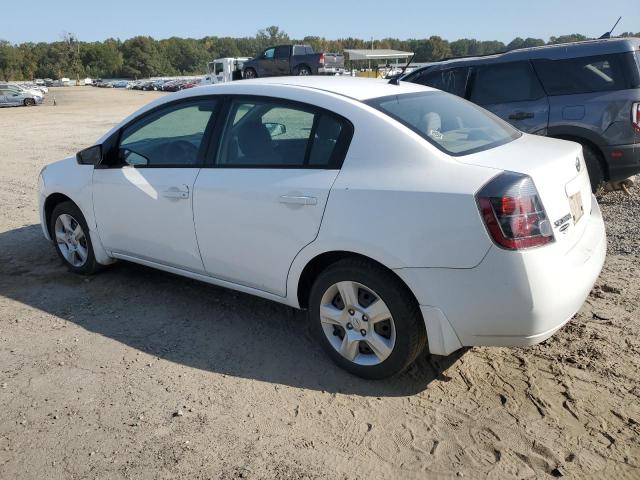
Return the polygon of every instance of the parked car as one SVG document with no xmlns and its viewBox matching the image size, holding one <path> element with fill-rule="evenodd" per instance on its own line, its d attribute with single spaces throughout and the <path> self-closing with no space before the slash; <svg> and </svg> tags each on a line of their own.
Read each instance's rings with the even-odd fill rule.
<svg viewBox="0 0 640 480">
<path fill-rule="evenodd" d="M 622 180 L 640 172 L 640 38 L 606 39 L 516 50 L 505 53 L 481 57 L 453 59 L 433 64 L 405 75 L 402 80 L 435 87 L 468 99 L 493 112 L 525 132 L 576 141 L 582 145 L 594 192 L 602 182 Z"/>
<path fill-rule="evenodd" d="M 568 322 L 587 297 L 603 265 L 606 249 L 604 222 L 590 187 L 580 144 L 526 134 L 464 99 L 405 81 L 396 86 L 374 79 L 312 77 L 255 80 L 200 87 L 157 99 L 109 131 L 94 145 L 69 158 L 49 165 L 39 174 L 39 207 L 43 232 L 71 271 L 87 275 L 120 258 L 308 310 L 316 337 L 336 363 L 353 373 L 368 378 L 382 378 L 402 371 L 428 346 L 430 353 L 444 355 L 471 345 L 527 346 L 543 341 Z"/>
<path fill-rule="evenodd" d="M 296 75 L 305 76 L 323 74 L 334 74 L 344 70 L 344 55 L 335 53 L 315 53 L 310 45 L 281 45 L 267 48 L 257 57 L 243 62 L 243 77 L 248 79 L 262 77 Z"/>
<path fill-rule="evenodd" d="M 130 83 L 126 80 L 119 80 L 112 82 L 113 89 L 114 88 L 127 88 L 129 84 Z"/>
<path fill-rule="evenodd" d="M 37 95 L 25 89 L 18 88 L 16 85 L 10 84 L 0 84 L 0 105 L 5 106 L 34 106 L 42 103 L 43 99 L 43 95 Z"/>
</svg>

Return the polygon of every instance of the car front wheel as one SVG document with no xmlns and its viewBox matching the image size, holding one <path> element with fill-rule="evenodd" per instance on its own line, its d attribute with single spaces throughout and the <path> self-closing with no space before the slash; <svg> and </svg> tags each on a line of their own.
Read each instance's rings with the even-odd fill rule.
<svg viewBox="0 0 640 480">
<path fill-rule="evenodd" d="M 95 258 L 87 224 L 85 219 L 78 207 L 73 202 L 62 202 L 55 207 L 50 218 L 50 229 L 57 253 L 63 261 L 72 272 L 86 275 L 95 273 L 100 267 Z"/>
<path fill-rule="evenodd" d="M 330 266 L 319 275 L 312 287 L 309 302 L 309 315 L 316 336 L 334 362 L 351 373 L 367 379 L 381 379 L 400 373 L 411 365 L 426 346 L 426 331 L 417 303 L 409 291 L 394 274 L 371 262 L 355 258 L 341 261 Z"/>
</svg>

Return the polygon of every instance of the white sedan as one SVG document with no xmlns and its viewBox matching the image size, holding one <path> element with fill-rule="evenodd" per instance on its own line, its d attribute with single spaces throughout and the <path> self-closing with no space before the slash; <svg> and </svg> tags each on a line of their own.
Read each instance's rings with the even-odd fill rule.
<svg viewBox="0 0 640 480">
<path fill-rule="evenodd" d="M 284 77 L 236 82 L 193 89 L 160 98 L 124 120 L 92 146 L 72 157 L 46 166 L 39 178 L 40 212 L 43 231 L 71 271 L 87 275 L 116 260 L 126 260 L 306 309 L 317 337 L 334 361 L 350 372 L 368 378 L 382 378 L 401 372 L 425 350 L 443 356 L 468 345 L 527 346 L 547 339 L 567 322 L 582 305 L 603 266 L 606 248 L 604 224 L 590 185 L 580 144 L 524 134 L 484 110 L 460 98 L 419 85 L 352 78 L 318 77 Z"/>
</svg>

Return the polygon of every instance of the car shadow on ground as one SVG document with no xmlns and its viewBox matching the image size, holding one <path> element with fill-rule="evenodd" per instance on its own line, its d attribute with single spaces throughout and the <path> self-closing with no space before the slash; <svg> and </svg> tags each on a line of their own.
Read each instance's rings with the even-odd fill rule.
<svg viewBox="0 0 640 480">
<path fill-rule="evenodd" d="M 0 295 L 52 314 L 92 332 L 99 334 L 158 357 L 190 367 L 234 376 L 310 389 L 367 396 L 407 396 L 423 391 L 431 382 L 448 381 L 446 371 L 463 355 L 464 351 L 445 357 L 423 355 L 406 373 L 391 379 L 380 381 L 365 381 L 342 371 L 329 360 L 312 336 L 304 313 L 270 301 L 126 262 L 120 262 L 91 277 L 84 277 L 69 273 L 58 258 L 52 245 L 44 239 L 39 225 L 31 225 L 0 233 Z"/>
</svg>

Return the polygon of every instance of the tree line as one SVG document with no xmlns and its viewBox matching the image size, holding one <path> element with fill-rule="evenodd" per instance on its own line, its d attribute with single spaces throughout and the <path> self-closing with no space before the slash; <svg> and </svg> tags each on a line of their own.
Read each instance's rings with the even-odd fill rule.
<svg viewBox="0 0 640 480">
<path fill-rule="evenodd" d="M 302 43 L 312 45 L 316 51 L 341 52 L 345 49 L 385 48 L 415 52 L 414 62 L 427 62 L 455 56 L 482 55 L 522 48 L 587 40 L 586 36 L 579 34 L 552 36 L 547 42 L 539 38 L 516 38 L 507 44 L 499 41 L 482 41 L 466 38 L 450 41 L 437 36 L 421 39 L 402 40 L 391 38 L 372 41 L 354 38 L 344 38 L 332 40 L 317 36 L 308 36 L 301 39 L 291 39 L 288 34 L 275 25 L 257 32 L 254 37 L 223 37 L 209 36 L 199 39 L 171 37 L 167 39 L 157 40 L 147 36 L 138 36 L 123 41 L 111 38 L 101 42 L 82 42 L 70 34 L 65 34 L 59 41 L 48 43 L 31 43 L 13 44 L 0 38 L 0 77 L 6 80 L 25 80 L 39 78 L 85 77 L 98 78 L 138 78 L 200 74 L 205 73 L 207 61 L 223 57 L 254 56 L 269 46 L 281 43 Z M 632 36 L 640 37 L 640 33 L 626 32 L 619 36 L 627 37 Z"/>
</svg>

